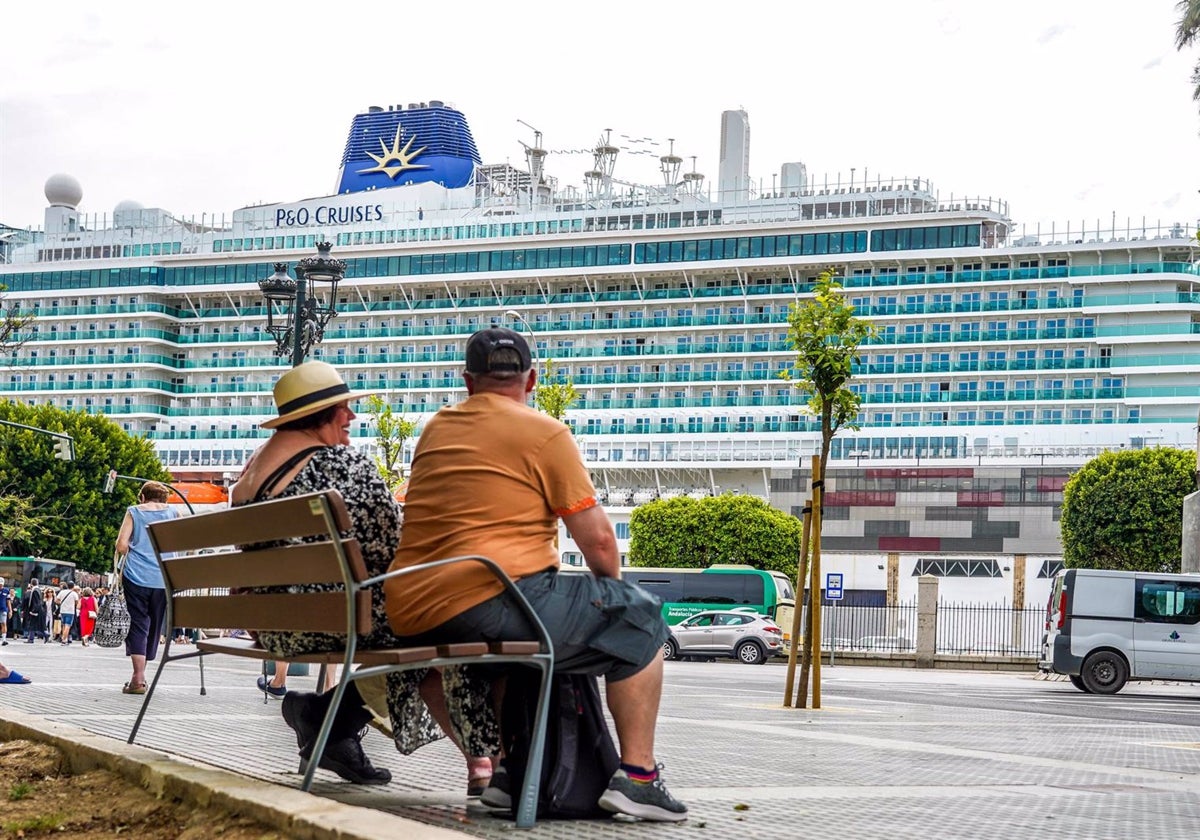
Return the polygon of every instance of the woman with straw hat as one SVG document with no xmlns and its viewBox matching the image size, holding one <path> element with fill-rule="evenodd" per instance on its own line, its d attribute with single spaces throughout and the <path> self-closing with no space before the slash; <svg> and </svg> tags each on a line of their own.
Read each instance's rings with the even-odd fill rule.
<svg viewBox="0 0 1200 840">
<path fill-rule="evenodd" d="M 337 489 L 345 500 L 369 575 L 386 573 L 400 536 L 400 510 L 371 458 L 350 447 L 350 428 L 357 415 L 349 405 L 356 397 L 334 367 L 318 360 L 301 364 L 282 376 L 273 388 L 277 415 L 260 425 L 274 433 L 252 456 L 231 492 L 234 507 L 274 497 Z M 498 751 L 498 731 L 488 698 L 490 686 L 465 674 L 446 672 L 445 684 L 436 672 L 407 672 L 387 676 L 387 712 L 398 749 L 406 754 L 452 730 L 470 734 L 455 739 L 467 756 L 469 780 L 490 775 L 491 757 Z M 372 718 L 355 683 L 349 685 L 320 765 L 357 784 L 385 784 L 391 779 L 388 770 L 374 767 L 363 752 L 359 732 Z M 282 661 L 307 653 L 342 649 L 344 639 L 324 633 L 259 632 L 259 643 Z M 321 720 L 306 714 L 306 695 L 289 691 L 283 699 L 284 719 L 296 732 L 301 755 L 306 760 Z M 394 647 L 400 644 L 389 627 L 381 588 L 376 588 L 372 602 L 372 631 L 358 640 L 359 649 Z M 452 691 L 464 722 L 460 725 L 446 713 L 445 691 Z M 328 585 L 312 584 L 294 587 L 306 591 L 323 589 Z"/>
</svg>

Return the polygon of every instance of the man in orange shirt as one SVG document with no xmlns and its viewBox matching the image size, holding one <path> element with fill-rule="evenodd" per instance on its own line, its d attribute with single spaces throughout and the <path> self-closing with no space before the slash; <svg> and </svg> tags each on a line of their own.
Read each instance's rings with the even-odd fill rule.
<svg viewBox="0 0 1200 840">
<path fill-rule="evenodd" d="M 527 343 L 517 332 L 495 327 L 476 332 L 467 342 L 464 379 L 469 399 L 441 410 L 422 430 L 414 456 L 402 539 L 392 570 L 450 556 L 478 554 L 493 558 L 517 584 L 546 627 L 554 646 L 556 671 L 605 675 L 607 700 L 620 743 L 621 765 L 598 804 L 607 810 L 650 820 L 682 821 L 688 809 L 672 797 L 661 780 L 654 753 L 654 734 L 662 687 L 662 645 L 668 634 L 657 597 L 621 580 L 616 539 L 608 517 L 596 501 L 594 488 L 568 427 L 525 404 L 537 381 Z M 416 643 L 534 638 L 530 627 L 502 593 L 501 585 L 480 566 L 455 565 L 387 582 L 385 588 L 389 620 L 396 633 Z M 562 517 L 593 574 L 558 574 L 557 518 Z M 508 794 L 500 773 L 483 797 L 486 804 L 504 805 Z"/>
</svg>

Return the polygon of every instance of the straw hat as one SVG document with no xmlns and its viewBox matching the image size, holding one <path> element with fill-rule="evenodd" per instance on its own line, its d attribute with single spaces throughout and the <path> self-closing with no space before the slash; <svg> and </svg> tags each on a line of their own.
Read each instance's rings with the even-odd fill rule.
<svg viewBox="0 0 1200 840">
<path fill-rule="evenodd" d="M 311 361 L 297 366 L 281 377 L 274 386 L 273 394 L 278 416 L 261 423 L 260 427 L 271 429 L 292 421 L 318 412 L 328 407 L 360 398 L 368 394 L 361 392 L 353 393 L 335 368 L 326 362 Z"/>
</svg>

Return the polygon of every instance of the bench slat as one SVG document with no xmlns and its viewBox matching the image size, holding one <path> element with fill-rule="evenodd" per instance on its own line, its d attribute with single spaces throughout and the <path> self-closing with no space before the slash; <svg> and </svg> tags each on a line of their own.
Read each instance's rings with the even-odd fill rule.
<svg viewBox="0 0 1200 840">
<path fill-rule="evenodd" d="M 533 655 L 540 652 L 540 644 L 535 641 L 514 641 L 510 642 L 493 642 L 489 644 L 490 653 L 510 655 Z"/>
<path fill-rule="evenodd" d="M 431 659 L 439 654 L 434 647 L 416 647 L 363 651 L 357 651 L 354 662 L 368 666 L 402 664 Z M 196 644 L 197 649 L 210 653 L 217 653 L 266 660 L 279 658 L 258 645 L 257 640 L 223 638 L 203 640 Z M 341 664 L 344 660 L 344 652 L 331 652 L 298 655 L 289 657 L 287 661 L 310 664 Z"/>
<path fill-rule="evenodd" d="M 285 594 L 246 594 L 211 596 L 177 596 L 173 603 L 173 621 L 176 626 L 233 629 L 346 633 L 347 596 L 343 591 Z M 370 591 L 356 592 L 357 632 L 362 635 L 370 632 L 372 619 Z"/>
<path fill-rule="evenodd" d="M 162 561 L 173 591 L 211 587 L 219 580 L 221 586 L 233 588 L 314 583 L 342 583 L 342 574 L 334 543 L 324 542 L 282 546 L 272 548 L 170 558 Z M 356 581 L 367 577 L 357 540 L 349 539 L 340 541 Z"/>
<path fill-rule="evenodd" d="M 476 656 L 485 654 L 490 652 L 487 642 L 467 642 L 465 643 L 455 643 L 440 645 L 437 646 L 438 655 L 444 657 L 467 656 Z"/>
<path fill-rule="evenodd" d="M 273 541 L 290 538 L 327 534 L 328 530 L 321 512 L 320 497 L 324 495 L 328 499 L 337 530 L 345 532 L 353 525 L 341 496 L 335 491 L 329 491 L 282 498 L 264 503 L 184 517 L 151 524 L 148 529 L 159 553 L 197 551 L 205 549 Z"/>
</svg>

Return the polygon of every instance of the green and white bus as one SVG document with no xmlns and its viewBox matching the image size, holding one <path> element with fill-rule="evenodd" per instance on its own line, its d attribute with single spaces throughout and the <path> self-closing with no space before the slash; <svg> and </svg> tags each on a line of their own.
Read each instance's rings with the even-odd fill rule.
<svg viewBox="0 0 1200 840">
<path fill-rule="evenodd" d="M 668 624 L 673 625 L 696 613 L 709 610 L 749 609 L 778 620 L 780 607 L 787 611 L 794 609 L 795 595 L 791 581 L 781 572 L 760 570 L 747 565 L 723 564 L 702 569 L 622 567 L 622 579 L 635 583 L 656 594 L 663 602 L 662 613 Z"/>
</svg>

